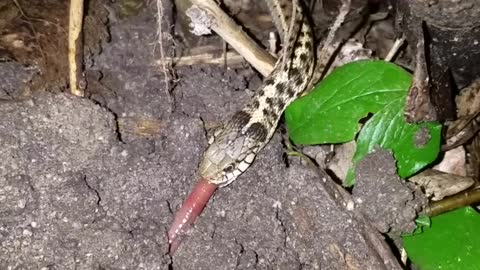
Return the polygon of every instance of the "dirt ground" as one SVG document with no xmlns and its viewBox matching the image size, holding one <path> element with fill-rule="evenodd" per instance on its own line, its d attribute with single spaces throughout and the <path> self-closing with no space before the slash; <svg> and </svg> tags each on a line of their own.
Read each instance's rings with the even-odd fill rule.
<svg viewBox="0 0 480 270">
<path fill-rule="evenodd" d="M 103 74 L 99 84 L 91 86 L 94 90 L 89 98 L 81 98 L 58 92 L 36 91 L 29 97 L 19 99 L 21 86 L 36 73 L 36 69 L 9 61 L 0 63 L 0 246 L 0 269 L 385 269 L 384 262 L 372 246 L 365 229 L 354 213 L 331 198 L 320 182 L 325 181 L 296 158 L 291 158 L 287 167 L 279 133 L 261 153 L 252 167 L 233 184 L 218 191 L 178 250 L 174 257 L 169 256 L 166 232 L 175 212 L 198 178 L 198 165 L 206 143 L 206 126 L 212 126 L 231 115 L 248 101 L 249 95 L 261 82 L 259 75 L 249 68 L 231 69 L 218 66 L 201 65 L 176 69 L 178 80 L 174 89 L 175 109 L 171 111 L 171 105 L 163 87 L 163 76 L 155 62 L 156 23 L 153 9 L 143 8 L 140 15 L 110 22 L 111 43 L 105 43 L 101 54 L 93 58 L 87 74 Z M 411 229 L 415 210 L 421 203 L 411 202 L 410 210 L 400 211 L 397 217 L 394 211 L 416 199 L 415 192 L 399 182 L 393 189 L 385 177 L 395 178 L 395 173 L 388 173 L 379 184 L 359 185 L 354 202 L 368 202 L 369 216 L 380 216 L 386 219 L 380 226 L 384 231 L 389 231 L 394 221 Z M 394 168 L 393 163 L 374 161 L 365 167 L 366 182 L 372 181 Z M 142 133 L 138 123 L 149 123 L 150 129 Z M 384 153 L 376 160 L 388 160 L 388 153 Z M 396 205 L 385 209 L 386 201 Z"/>
</svg>

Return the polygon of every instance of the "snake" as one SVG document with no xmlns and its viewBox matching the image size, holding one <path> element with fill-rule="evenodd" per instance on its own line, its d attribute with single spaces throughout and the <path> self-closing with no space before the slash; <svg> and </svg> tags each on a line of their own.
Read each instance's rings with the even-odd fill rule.
<svg viewBox="0 0 480 270">
<path fill-rule="evenodd" d="M 199 168 L 201 178 L 176 214 L 167 235 L 171 254 L 176 250 L 179 244 L 178 236 L 184 231 L 185 226 L 193 223 L 217 188 L 227 186 L 235 180 L 250 167 L 259 152 L 268 144 L 274 133 L 282 114 L 288 105 L 303 94 L 308 85 L 313 74 L 315 61 L 312 27 L 306 17 L 300 0 L 265 0 L 283 44 L 282 54 L 278 59 L 271 73 L 266 77 L 249 102 L 214 131 L 208 141 L 208 145 L 203 155 Z"/>
</svg>

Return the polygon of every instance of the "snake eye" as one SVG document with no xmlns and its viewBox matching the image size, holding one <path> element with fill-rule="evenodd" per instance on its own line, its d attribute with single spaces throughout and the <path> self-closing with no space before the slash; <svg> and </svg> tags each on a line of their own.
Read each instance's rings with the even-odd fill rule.
<svg viewBox="0 0 480 270">
<path fill-rule="evenodd" d="M 229 173 L 233 171 L 234 169 L 234 164 L 232 163 L 228 165 L 224 168 L 223 172 L 224 171 L 225 173 Z"/>
</svg>

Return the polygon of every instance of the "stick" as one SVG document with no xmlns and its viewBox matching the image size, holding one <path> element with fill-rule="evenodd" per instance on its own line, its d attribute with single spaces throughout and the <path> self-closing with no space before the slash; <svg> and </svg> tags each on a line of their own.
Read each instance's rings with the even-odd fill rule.
<svg viewBox="0 0 480 270">
<path fill-rule="evenodd" d="M 176 67 L 183 66 L 189 66 L 197 64 L 207 64 L 224 65 L 226 61 L 230 66 L 239 66 L 244 63 L 246 63 L 244 58 L 240 55 L 238 53 L 229 51 L 224 54 L 220 55 L 217 53 L 206 53 L 194 55 L 185 56 L 177 58 L 167 57 L 163 60 L 164 61 L 166 62 L 166 65 L 171 65 L 174 63 Z M 163 65 L 162 61 L 162 60 L 158 60 L 154 62 L 158 65 Z"/>
<path fill-rule="evenodd" d="M 267 76 L 272 71 L 276 61 L 274 57 L 267 52 L 245 33 L 240 26 L 233 21 L 213 0 L 183 0 L 191 3 L 190 8 L 187 10 L 198 9 L 194 12 L 189 12 L 190 14 L 194 13 L 197 14 L 200 12 L 212 19 L 213 23 L 210 28 L 217 33 L 221 37 L 233 48 L 240 54 L 256 69 L 264 76 Z"/>
<path fill-rule="evenodd" d="M 318 81 L 323 78 L 332 57 L 335 53 L 339 47 L 342 42 L 338 41 L 334 41 L 335 36 L 338 30 L 344 22 L 347 14 L 350 10 L 351 4 L 351 0 L 342 0 L 342 5 L 339 10 L 339 13 L 336 18 L 332 26 L 329 31 L 328 35 L 323 42 L 322 46 L 318 54 L 316 66 L 315 71 L 305 92 L 304 91 L 304 95 L 308 93 Z"/>
<path fill-rule="evenodd" d="M 70 92 L 74 95 L 83 97 L 86 86 L 86 82 L 83 76 L 83 50 L 82 33 L 83 15 L 83 11 L 84 5 L 83 0 L 71 0 L 70 3 L 69 14 L 68 49 L 68 57 Z"/>
<path fill-rule="evenodd" d="M 165 82 L 164 90 L 167 96 L 172 110 L 174 102 L 173 97 L 170 91 L 170 78 L 168 72 L 167 62 L 165 60 L 165 56 L 163 44 L 163 37 L 162 22 L 164 15 L 164 9 L 163 5 L 162 0 L 156 0 L 157 14 L 157 31 L 158 39 L 157 41 L 159 46 L 160 58 L 160 63 L 162 68 L 162 72 L 164 75 L 164 84 Z"/>
<path fill-rule="evenodd" d="M 403 37 L 396 39 L 392 47 L 388 53 L 384 60 L 390 62 L 397 53 L 399 49 L 403 44 L 405 40 L 405 37 L 401 36 Z"/>
</svg>

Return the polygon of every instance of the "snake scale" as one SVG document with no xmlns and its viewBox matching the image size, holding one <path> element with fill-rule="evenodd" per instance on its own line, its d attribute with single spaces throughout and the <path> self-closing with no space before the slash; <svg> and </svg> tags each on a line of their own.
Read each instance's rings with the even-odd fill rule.
<svg viewBox="0 0 480 270">
<path fill-rule="evenodd" d="M 170 254 L 174 253 L 180 242 L 178 236 L 184 231 L 184 227 L 193 223 L 217 188 L 228 185 L 249 168 L 259 151 L 269 142 L 275 131 L 280 118 L 286 107 L 304 92 L 313 74 L 314 66 L 314 49 L 312 29 L 301 5 L 300 0 L 265 0 L 272 15 L 274 23 L 283 42 L 283 54 L 277 61 L 271 74 L 267 76 L 248 104 L 241 110 L 237 112 L 220 128 L 216 129 L 209 141 L 209 145 L 205 151 L 200 166 L 201 178 L 176 214 L 173 222 L 168 232 L 168 239 L 170 246 Z"/>
</svg>

